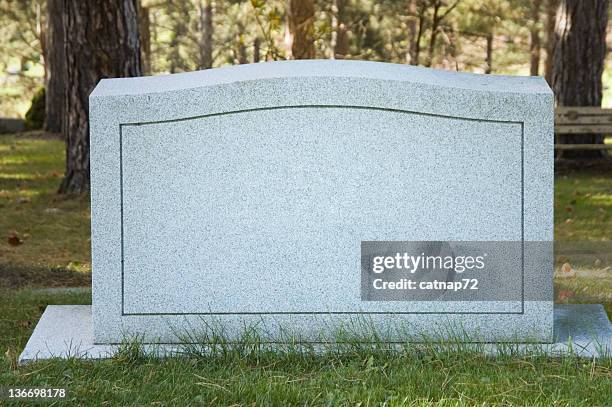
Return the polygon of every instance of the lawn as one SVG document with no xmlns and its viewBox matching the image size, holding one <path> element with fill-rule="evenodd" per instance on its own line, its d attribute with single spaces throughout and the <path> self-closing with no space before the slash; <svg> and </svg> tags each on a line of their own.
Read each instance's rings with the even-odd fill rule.
<svg viewBox="0 0 612 407">
<path fill-rule="evenodd" d="M 4 358 L 0 371 L 0 384 L 27 387 L 67 387 L 71 400 L 86 404 L 141 405 L 159 401 L 173 405 L 289 404 L 310 405 L 354 404 L 359 405 L 411 405 L 506 404 L 603 406 L 612 404 L 612 361 L 608 359 L 593 361 L 569 357 L 565 358 L 503 356 L 494 358 L 472 353 L 436 352 L 426 347 L 408 347 L 398 353 L 356 349 L 323 355 L 310 352 L 271 353 L 264 351 L 231 350 L 212 355 L 189 354 L 184 357 L 159 360 L 143 357 L 129 348 L 111 360 L 99 362 L 69 361 L 47 361 L 16 367 L 14 362 L 47 304 L 90 304 L 89 288 L 70 290 L 62 287 L 86 287 L 90 285 L 89 201 L 87 197 L 60 197 L 55 193 L 63 171 L 64 143 L 55 137 L 31 135 L 0 135 L 0 345 Z M 555 231 L 557 242 L 557 275 L 555 287 L 558 302 L 603 302 L 610 314 L 612 310 L 612 231 L 612 169 L 561 173 L 555 181 Z"/>
</svg>

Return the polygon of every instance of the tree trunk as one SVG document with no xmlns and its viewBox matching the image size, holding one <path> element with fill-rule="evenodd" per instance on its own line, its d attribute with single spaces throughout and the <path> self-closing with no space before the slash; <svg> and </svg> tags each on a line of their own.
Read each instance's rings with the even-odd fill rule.
<svg viewBox="0 0 612 407">
<path fill-rule="evenodd" d="M 345 21 L 345 12 L 346 0 L 333 0 L 332 9 L 332 17 L 331 50 L 332 52 L 331 59 L 344 59 L 348 52 L 348 34 Z"/>
<path fill-rule="evenodd" d="M 314 4 L 313 0 L 286 0 L 286 26 L 285 39 L 287 55 L 287 59 L 315 59 L 314 33 Z"/>
<path fill-rule="evenodd" d="M 139 27 L 139 36 L 141 49 L 141 53 L 142 75 L 151 75 L 151 41 L 150 18 L 150 12 L 148 7 L 141 7 L 138 9 Z"/>
<path fill-rule="evenodd" d="M 485 74 L 491 74 L 492 72 L 492 67 L 493 47 L 493 34 L 492 32 L 486 35 L 486 59 Z"/>
<path fill-rule="evenodd" d="M 90 178 L 89 147 L 88 96 L 101 78 L 139 76 L 141 71 L 140 51 L 137 10 L 137 0 L 65 0 L 64 27 L 66 67 L 64 131 L 67 142 L 66 153 L 66 173 L 60 187 L 59 193 L 83 193 L 88 191 Z"/>
<path fill-rule="evenodd" d="M 534 0 L 531 5 L 532 9 L 531 12 L 530 45 L 530 76 L 536 76 L 539 74 L 540 54 L 541 48 L 539 24 L 540 18 L 541 4 L 541 0 Z"/>
<path fill-rule="evenodd" d="M 198 69 L 208 69 L 212 68 L 213 60 L 212 54 L 213 46 L 212 42 L 213 40 L 213 9 L 211 0 L 198 1 L 198 13 L 199 21 L 198 25 L 199 31 L 199 64 Z"/>
<path fill-rule="evenodd" d="M 433 64 L 434 55 L 436 42 L 438 34 L 438 29 L 440 22 L 439 12 L 440 10 L 441 2 L 435 0 L 433 6 L 433 11 L 431 32 L 428 57 L 426 65 L 427 67 L 431 67 Z"/>
<path fill-rule="evenodd" d="M 425 30 L 425 24 L 427 16 L 426 15 L 426 7 L 424 2 L 420 1 L 417 8 L 418 16 L 418 27 L 416 39 L 414 43 L 415 48 L 413 65 L 419 65 L 420 61 L 421 41 L 423 35 Z"/>
<path fill-rule="evenodd" d="M 554 56 L 552 76 L 552 86 L 558 105 L 563 106 L 601 106 L 602 94 L 602 76 L 606 51 L 606 45 L 605 41 L 609 0 L 592 0 L 587 2 L 582 0 L 562 0 L 557 17 L 555 29 Z M 590 144 L 603 143 L 602 135 L 563 135 L 558 142 L 565 144 Z M 601 150 L 589 150 L 585 151 L 562 151 L 563 158 L 570 158 L 574 159 L 603 157 L 605 153 Z"/>
<path fill-rule="evenodd" d="M 408 0 L 408 20 L 407 24 L 408 38 L 409 47 L 408 51 L 406 55 L 406 62 L 409 64 L 416 65 L 418 64 L 417 57 L 417 9 L 416 0 Z"/>
<path fill-rule="evenodd" d="M 45 114 L 45 130 L 57 133 L 62 131 L 62 121 L 64 106 L 64 89 L 65 81 L 64 72 L 65 68 L 63 22 L 63 6 L 64 0 L 47 0 L 47 25 L 45 47 L 46 87 Z"/>
<path fill-rule="evenodd" d="M 444 20 L 456 7 L 459 4 L 460 0 L 456 0 L 453 4 L 449 5 L 445 2 L 441 0 L 432 0 L 433 8 L 433 12 L 431 28 L 431 33 L 429 47 L 429 54 L 426 66 L 430 67 L 433 65 L 434 55 L 437 37 L 440 32 L 442 28 L 442 23 Z M 447 6 L 443 13 L 441 9 L 444 6 Z"/>
<path fill-rule="evenodd" d="M 248 64 L 247 53 L 247 47 L 246 47 L 244 31 L 245 31 L 244 25 L 239 21 L 236 26 L 237 30 L 236 37 L 235 35 L 236 41 L 236 45 L 233 51 L 234 55 L 234 60 L 235 64 Z"/>
<path fill-rule="evenodd" d="M 256 63 L 260 62 L 260 42 L 259 38 L 255 38 L 254 42 L 253 43 L 253 62 Z"/>
<path fill-rule="evenodd" d="M 554 44 L 556 15 L 559 3 L 559 0 L 547 0 L 546 11 L 546 49 L 545 72 L 545 78 L 549 85 L 552 85 L 553 50 Z"/>
</svg>

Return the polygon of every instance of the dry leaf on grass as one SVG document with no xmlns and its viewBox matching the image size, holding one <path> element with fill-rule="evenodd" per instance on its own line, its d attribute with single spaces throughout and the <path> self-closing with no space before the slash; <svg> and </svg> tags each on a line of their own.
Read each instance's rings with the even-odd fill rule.
<svg viewBox="0 0 612 407">
<path fill-rule="evenodd" d="M 11 246 L 18 246 L 22 244 L 23 244 L 23 240 L 15 233 L 13 232 L 8 236 L 7 241 Z"/>
</svg>

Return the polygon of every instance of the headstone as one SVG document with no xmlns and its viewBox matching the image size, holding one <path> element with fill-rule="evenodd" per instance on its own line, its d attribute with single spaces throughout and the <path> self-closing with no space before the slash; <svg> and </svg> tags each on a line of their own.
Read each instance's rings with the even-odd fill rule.
<svg viewBox="0 0 612 407">
<path fill-rule="evenodd" d="M 553 228 L 553 95 L 543 78 L 482 75 L 441 71 L 401 65 L 351 61 L 292 61 L 247 65 L 166 76 L 102 80 L 90 96 L 93 301 L 93 331 L 95 343 L 113 344 L 135 334 L 147 342 L 176 343 L 199 331 L 218 325 L 229 338 L 239 339 L 246 327 L 257 327 L 270 341 L 290 337 L 308 341 L 333 341 L 340 332 L 383 333 L 385 340 L 398 341 L 452 336 L 475 341 L 520 341 L 549 342 L 553 340 L 552 250 Z"/>
</svg>

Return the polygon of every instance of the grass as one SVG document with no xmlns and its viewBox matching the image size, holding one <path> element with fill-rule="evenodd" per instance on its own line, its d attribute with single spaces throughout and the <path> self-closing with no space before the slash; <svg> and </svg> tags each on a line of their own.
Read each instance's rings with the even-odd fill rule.
<svg viewBox="0 0 612 407">
<path fill-rule="evenodd" d="M 61 386 L 67 388 L 70 401 L 112 405 L 324 405 L 391 406 L 408 405 L 431 406 L 484 405 L 538 405 L 607 406 L 610 400 L 612 364 L 609 359 L 597 361 L 567 357 L 563 358 L 502 356 L 490 357 L 468 352 L 441 352 L 429 347 L 413 347 L 408 345 L 398 352 L 356 347 L 345 351 L 320 354 L 293 350 L 274 352 L 254 348 L 204 354 L 193 353 L 180 357 L 157 359 L 145 357 L 135 347 L 127 347 L 111 360 L 93 362 L 70 360 L 43 361 L 6 372 L 2 377 L 6 384 L 24 387 L 45 386 Z"/>
<path fill-rule="evenodd" d="M 590 171 L 575 171 L 557 176 L 555 182 L 555 241 L 610 241 L 612 237 L 612 169 L 595 169 Z"/>
<path fill-rule="evenodd" d="M 85 286 L 90 284 L 89 200 L 81 197 L 59 198 L 56 192 L 63 170 L 64 144 L 59 138 L 31 136 L 0 136 L 0 320 L 0 349 L 5 354 L 0 366 L 0 386 L 41 387 L 67 387 L 70 401 L 82 404 L 135 405 L 161 404 L 178 405 L 421 405 L 571 405 L 600 406 L 609 405 L 612 398 L 612 362 L 609 358 L 595 361 L 570 357 L 560 358 L 504 355 L 493 358 L 470 352 L 439 352 L 427 347 L 408 347 L 400 353 L 380 352 L 356 348 L 343 353 L 318 354 L 311 352 L 247 352 L 236 350 L 210 355 L 192 353 L 183 357 L 160 359 L 147 358 L 129 349 L 107 361 L 52 360 L 16 367 L 14 362 L 47 304 L 86 304 L 91 302 L 90 290 L 70 291 L 48 287 Z M 555 234 L 561 245 L 557 253 L 558 277 L 555 282 L 557 302 L 601 302 L 612 312 L 611 246 L 612 170 L 584 172 L 569 172 L 556 178 L 555 190 Z M 560 271 L 564 263 L 571 263 L 571 272 Z"/>
<path fill-rule="evenodd" d="M 16 136 L 0 135 L 0 211 L 4 214 L 0 218 L 0 231 L 2 238 L 0 245 L 0 263 L 25 267 L 42 267 L 61 268 L 87 272 L 90 268 L 89 201 L 88 197 L 62 197 L 56 194 L 63 172 L 64 142 L 57 138 L 26 136 Z M 13 247 L 8 242 L 8 237 L 13 235 L 23 243 Z"/>
</svg>

